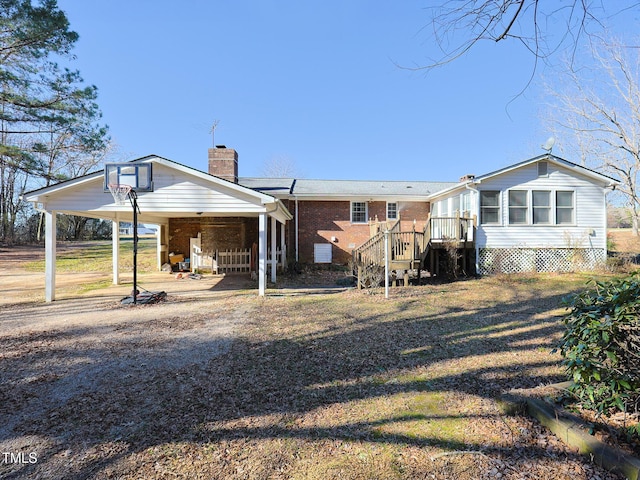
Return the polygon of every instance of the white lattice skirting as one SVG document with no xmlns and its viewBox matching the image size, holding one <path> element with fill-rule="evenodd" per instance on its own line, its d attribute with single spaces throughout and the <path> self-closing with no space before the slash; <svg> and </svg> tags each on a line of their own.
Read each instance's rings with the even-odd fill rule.
<svg viewBox="0 0 640 480">
<path fill-rule="evenodd" d="M 605 249 L 559 248 L 507 248 L 503 249 L 493 248 L 480 248 L 478 261 L 480 275 L 496 273 L 552 272 L 590 271 L 606 263 Z"/>
</svg>

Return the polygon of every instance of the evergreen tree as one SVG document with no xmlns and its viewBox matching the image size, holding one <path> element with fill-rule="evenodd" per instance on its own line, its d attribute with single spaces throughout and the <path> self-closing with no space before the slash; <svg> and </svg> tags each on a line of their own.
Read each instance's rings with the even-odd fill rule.
<svg viewBox="0 0 640 480">
<path fill-rule="evenodd" d="M 56 0 L 43 0 L 36 6 L 29 0 L 0 0 L 0 240 L 12 241 L 18 216 L 24 207 L 18 198 L 26 188 L 52 184 L 77 173 L 76 163 L 82 158 L 82 165 L 87 166 L 86 158 L 97 158 L 107 143 L 107 127 L 98 125 L 101 114 L 96 102 L 97 90 L 95 86 L 85 86 L 79 72 L 60 67 L 55 60 L 71 60 L 71 50 L 78 38 L 78 34 L 70 30 L 68 18 L 57 6 Z"/>
</svg>

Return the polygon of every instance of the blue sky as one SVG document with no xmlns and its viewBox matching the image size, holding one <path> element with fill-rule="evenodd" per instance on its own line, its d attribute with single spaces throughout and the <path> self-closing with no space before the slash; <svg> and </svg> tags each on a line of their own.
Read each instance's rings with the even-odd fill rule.
<svg viewBox="0 0 640 480">
<path fill-rule="evenodd" d="M 545 99 L 535 83 L 519 95 L 530 79 L 534 59 L 517 42 L 481 43 L 466 56 L 428 73 L 401 68 L 427 64 L 437 52 L 426 27 L 430 18 L 427 1 L 335 0 L 315 1 L 275 0 L 252 1 L 158 0 L 58 0 L 59 7 L 67 13 L 72 29 L 80 34 L 72 67 L 79 70 L 87 83 L 97 85 L 102 116 L 121 152 L 117 160 L 128 160 L 154 153 L 201 170 L 207 170 L 207 149 L 212 146 L 211 125 L 218 120 L 214 142 L 238 150 L 240 176 L 260 176 L 272 159 L 287 158 L 304 178 L 455 181 L 466 173 L 482 174 L 543 153 L 540 146 L 549 135 L 542 119 Z"/>
</svg>

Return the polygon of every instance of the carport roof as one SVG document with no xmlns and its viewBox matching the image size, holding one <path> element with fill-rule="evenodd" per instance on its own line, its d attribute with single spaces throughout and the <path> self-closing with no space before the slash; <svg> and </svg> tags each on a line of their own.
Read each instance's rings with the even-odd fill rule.
<svg viewBox="0 0 640 480">
<path fill-rule="evenodd" d="M 161 167 L 154 169 L 155 192 L 139 194 L 138 202 L 141 206 L 143 221 L 151 224 L 169 217 L 205 215 L 256 215 L 266 212 L 283 222 L 292 218 L 285 206 L 273 195 L 222 179 L 213 175 L 156 155 L 151 155 L 129 162 L 152 163 Z M 103 171 L 100 170 L 27 193 L 23 197 L 46 210 L 92 217 L 127 220 L 131 209 L 124 206 L 118 206 L 114 204 L 110 194 L 103 191 Z M 162 185 L 157 183 L 159 170 L 164 172 Z"/>
</svg>

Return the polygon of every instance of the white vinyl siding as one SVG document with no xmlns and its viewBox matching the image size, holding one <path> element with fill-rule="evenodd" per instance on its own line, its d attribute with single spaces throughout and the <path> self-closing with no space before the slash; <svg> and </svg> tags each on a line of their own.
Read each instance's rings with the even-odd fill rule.
<svg viewBox="0 0 640 480">
<path fill-rule="evenodd" d="M 142 214 L 162 216 L 167 215 L 177 216 L 205 211 L 210 214 L 222 213 L 227 215 L 264 212 L 264 207 L 260 198 L 248 190 L 234 188 L 233 184 L 227 186 L 227 182 L 208 181 L 195 175 L 184 174 L 164 165 L 153 163 L 153 176 L 154 192 L 138 194 L 138 205 Z M 103 190 L 103 177 L 84 182 L 66 190 L 63 195 L 52 197 L 48 206 L 51 210 L 66 211 L 81 211 L 101 218 L 100 211 L 114 211 L 112 194 Z M 120 211 L 130 213 L 132 205 L 128 204 L 115 208 Z"/>
<path fill-rule="evenodd" d="M 548 162 L 548 176 L 539 178 L 537 164 L 530 164 L 483 181 L 479 196 L 481 200 L 489 192 L 506 192 L 501 197 L 506 197 L 509 190 L 527 190 L 530 195 L 529 204 L 531 217 L 527 224 L 519 225 L 509 224 L 508 199 L 504 198 L 502 202 L 505 206 L 499 214 L 498 223 L 487 223 L 482 217 L 487 215 L 487 209 L 495 217 L 496 207 L 480 208 L 481 223 L 477 231 L 477 248 L 505 248 L 524 247 L 566 248 L 570 246 L 586 248 L 606 248 L 606 236 L 605 189 L 589 178 L 564 167 Z M 544 192 L 549 192 L 549 202 L 546 201 Z"/>
<path fill-rule="evenodd" d="M 367 223 L 368 215 L 368 207 L 367 202 L 351 202 L 351 223 Z"/>
</svg>

